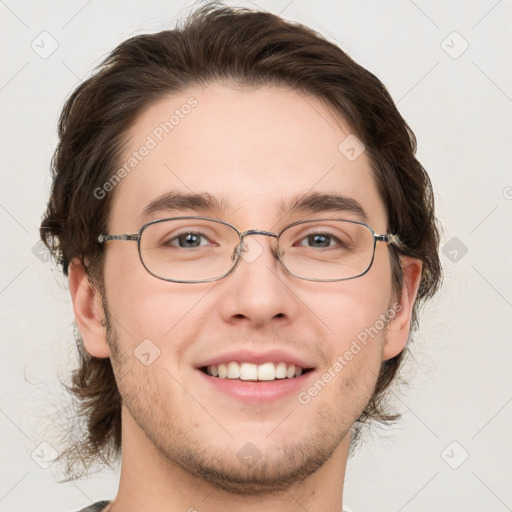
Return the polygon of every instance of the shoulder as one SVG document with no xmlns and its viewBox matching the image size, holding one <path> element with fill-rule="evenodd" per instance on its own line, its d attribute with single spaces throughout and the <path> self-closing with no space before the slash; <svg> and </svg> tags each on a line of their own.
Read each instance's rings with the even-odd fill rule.
<svg viewBox="0 0 512 512">
<path fill-rule="evenodd" d="M 103 510 L 103 508 L 107 506 L 110 502 L 108 501 L 99 501 L 77 512 L 99 512 Z"/>
</svg>

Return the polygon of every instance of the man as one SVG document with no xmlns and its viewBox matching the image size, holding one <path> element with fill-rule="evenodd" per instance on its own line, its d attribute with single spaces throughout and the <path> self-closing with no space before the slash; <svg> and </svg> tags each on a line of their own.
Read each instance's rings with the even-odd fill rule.
<svg viewBox="0 0 512 512">
<path fill-rule="evenodd" d="M 415 138 L 379 80 L 313 31 L 268 13 L 209 4 L 195 12 L 181 29 L 131 38 L 117 47 L 94 75 L 78 87 L 64 107 L 59 126 L 60 141 L 53 160 L 54 184 L 40 233 L 69 276 L 81 359 L 72 386 L 89 431 L 60 454 L 72 479 L 79 476 L 76 464 L 108 463 L 121 454 L 121 478 L 116 498 L 84 509 L 114 512 L 308 510 L 341 512 L 345 469 L 350 447 L 365 421 L 393 421 L 384 399 L 417 320 L 417 305 L 434 294 L 439 284 L 438 233 L 429 178 L 415 157 Z"/>
</svg>

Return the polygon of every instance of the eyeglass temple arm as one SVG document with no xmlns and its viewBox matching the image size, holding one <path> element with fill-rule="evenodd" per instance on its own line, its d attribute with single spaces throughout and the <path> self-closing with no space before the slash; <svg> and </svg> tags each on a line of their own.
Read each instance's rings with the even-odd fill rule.
<svg viewBox="0 0 512 512">
<path fill-rule="evenodd" d="M 399 235 L 390 234 L 386 234 L 388 235 L 375 235 L 375 239 L 378 241 L 385 242 L 394 245 L 399 248 L 403 246 L 403 244 L 398 236 Z"/>
<path fill-rule="evenodd" d="M 134 234 L 130 235 L 128 234 L 114 235 L 106 234 L 108 235 L 99 235 L 97 240 L 101 244 L 105 242 L 118 240 L 121 241 L 137 241 L 139 237 L 139 235 L 138 234 Z"/>
</svg>

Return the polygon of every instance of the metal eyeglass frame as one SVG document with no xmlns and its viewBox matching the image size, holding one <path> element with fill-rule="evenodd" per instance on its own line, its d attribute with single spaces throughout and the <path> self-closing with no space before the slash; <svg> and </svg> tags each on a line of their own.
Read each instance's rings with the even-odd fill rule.
<svg viewBox="0 0 512 512">
<path fill-rule="evenodd" d="M 358 278 L 367 273 L 370 269 L 373 263 L 375 256 L 375 251 L 377 242 L 382 242 L 394 245 L 399 248 L 402 244 L 398 236 L 393 234 L 376 234 L 373 228 L 365 223 L 358 221 L 343 219 L 322 218 L 316 219 L 297 221 L 285 227 L 278 233 L 261 230 L 252 229 L 241 232 L 233 225 L 223 220 L 199 216 L 181 216 L 154 220 L 145 224 L 139 229 L 138 233 L 132 234 L 111 234 L 99 235 L 97 240 L 100 245 L 110 241 L 136 241 L 140 260 L 142 264 L 148 273 L 156 278 L 169 282 L 184 283 L 199 283 L 216 281 L 224 278 L 233 272 L 240 262 L 243 249 L 244 238 L 249 235 L 262 235 L 276 238 L 279 244 L 279 238 L 283 232 L 297 225 L 307 223 L 321 221 L 341 221 L 361 225 L 367 228 L 373 236 L 373 241 L 372 256 L 369 264 L 364 272 L 347 278 L 333 279 L 324 279 L 308 278 L 296 275 L 287 268 L 281 260 L 279 252 L 276 252 L 277 259 L 285 270 L 290 274 L 300 279 L 318 282 L 335 282 Z M 228 226 L 238 234 L 240 242 L 234 251 L 236 258 L 231 269 L 221 276 L 207 279 L 195 280 L 180 280 L 162 277 L 155 274 L 147 267 L 142 257 L 140 243 L 141 237 L 144 231 L 151 225 L 172 220 L 185 220 L 188 219 L 194 219 L 212 221 Z"/>
</svg>

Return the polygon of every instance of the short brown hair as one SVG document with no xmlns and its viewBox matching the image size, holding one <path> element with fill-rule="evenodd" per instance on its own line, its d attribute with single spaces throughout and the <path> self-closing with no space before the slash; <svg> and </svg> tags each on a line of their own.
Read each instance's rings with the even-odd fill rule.
<svg viewBox="0 0 512 512">
<path fill-rule="evenodd" d="M 388 214 L 388 231 L 399 235 L 403 245 L 399 251 L 390 250 L 395 289 L 401 289 L 402 282 L 399 253 L 421 259 L 423 266 L 418 296 L 413 313 L 413 330 L 417 327 L 418 307 L 436 292 L 442 276 L 438 254 L 439 234 L 434 213 L 433 193 L 428 175 L 415 157 L 416 143 L 414 134 L 400 114 L 385 87 L 374 75 L 355 62 L 337 46 L 303 25 L 286 21 L 271 13 L 224 6 L 218 2 L 210 2 L 192 12 L 181 27 L 152 34 L 140 35 L 124 41 L 106 58 L 93 75 L 79 86 L 66 101 L 59 122 L 59 142 L 52 160 L 53 185 L 47 209 L 41 225 L 41 237 L 66 274 L 71 261 L 77 257 L 86 268 L 92 284 L 102 290 L 102 251 L 97 242 L 98 233 L 106 232 L 112 193 L 99 200 L 94 192 L 111 178 L 118 168 L 127 133 L 138 115 L 156 100 L 191 86 L 226 80 L 239 84 L 258 85 L 282 85 L 317 97 L 346 122 L 365 146 L 377 185 Z M 109 359 L 95 358 L 86 353 L 78 335 L 80 364 L 73 374 L 70 390 L 78 400 L 78 414 L 88 428 L 85 437 L 72 442 L 60 456 L 68 461 L 67 473 L 71 478 L 79 478 L 78 464 L 86 469 L 99 459 L 106 463 L 121 452 L 121 400 Z M 360 426 L 371 419 L 387 423 L 400 417 L 387 411 L 385 393 L 396 375 L 403 357 L 403 353 L 383 362 L 373 396 L 356 424 Z"/>
</svg>

